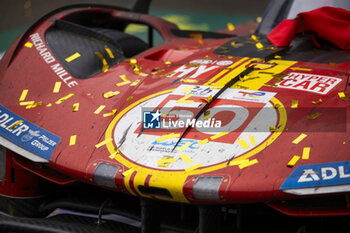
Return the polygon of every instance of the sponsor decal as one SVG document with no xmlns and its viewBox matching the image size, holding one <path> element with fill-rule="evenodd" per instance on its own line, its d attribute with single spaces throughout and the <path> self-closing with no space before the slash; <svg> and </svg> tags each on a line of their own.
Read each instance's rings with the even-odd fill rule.
<svg viewBox="0 0 350 233">
<path fill-rule="evenodd" d="M 294 189 L 302 188 L 319 187 L 339 185 L 350 184 L 350 165 L 349 161 L 345 161 L 341 162 L 337 162 L 318 164 L 304 165 L 298 166 L 293 172 L 285 181 L 281 187 L 281 190 Z"/>
<path fill-rule="evenodd" d="M 212 74 L 220 68 L 224 68 L 230 66 L 233 62 L 229 60 L 218 60 L 202 59 L 198 59 L 190 62 L 189 64 L 181 66 L 173 71 L 171 75 L 167 76 L 170 77 L 179 78 L 200 79 L 198 80 L 203 79 L 207 77 Z"/>
<path fill-rule="evenodd" d="M 144 98 L 126 108 L 115 117 L 107 131 L 113 139 L 112 143 L 106 146 L 112 151 L 116 146 L 123 157 L 132 162 L 142 166 L 164 170 L 180 170 L 185 169 L 193 165 L 201 163 L 203 167 L 217 165 L 240 156 L 247 158 L 259 152 L 277 138 L 283 130 L 286 120 L 285 108 L 273 108 L 274 103 L 284 106 L 273 96 L 277 93 L 250 90 L 234 89 L 230 88 L 222 94 L 208 110 L 210 118 L 205 118 L 205 113 L 195 122 L 191 120 L 205 104 L 202 100 L 217 93 L 218 89 L 210 89 L 206 86 L 182 85 L 174 90 Z M 165 157 L 172 157 L 172 162 L 166 167 L 160 167 L 158 162 Z M 190 124 L 191 129 L 174 149 L 174 147 L 184 129 Z M 184 153 L 193 161 L 189 164 L 180 157 Z M 270 126 L 275 126 L 279 132 L 269 131 Z M 168 138 L 164 136 L 170 134 L 174 135 Z M 161 140 L 163 136 L 167 139 Z"/>
<path fill-rule="evenodd" d="M 28 121 L 13 113 L 1 105 L 0 106 L 0 136 L 5 138 L 20 147 L 24 149 L 48 160 L 50 160 L 52 154 L 55 149 L 61 138 L 43 129 Z"/>
<path fill-rule="evenodd" d="M 328 76 L 316 75 L 316 74 L 294 73 L 290 73 L 288 76 L 284 77 L 282 82 L 276 83 L 277 87 L 284 88 L 299 90 L 307 91 L 320 94 L 326 94 L 342 81 L 342 79 Z"/>
</svg>

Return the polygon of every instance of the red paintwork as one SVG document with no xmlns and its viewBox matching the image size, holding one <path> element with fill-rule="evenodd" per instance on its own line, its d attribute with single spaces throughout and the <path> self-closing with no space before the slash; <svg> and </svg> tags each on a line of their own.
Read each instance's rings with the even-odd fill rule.
<svg viewBox="0 0 350 233">
<path fill-rule="evenodd" d="M 52 89 L 55 82 L 60 80 L 43 60 L 35 49 L 28 49 L 22 45 L 9 66 L 7 66 L 18 41 L 18 39 L 4 56 L 0 64 L 0 104 L 31 122 L 61 137 L 62 139 L 53 154 L 48 166 L 70 176 L 74 179 L 93 184 L 92 180 L 93 164 L 102 161 L 119 166 L 121 170 L 116 176 L 117 191 L 127 192 L 124 186 L 122 173 L 128 169 L 114 160 L 108 159 L 109 153 L 105 147 L 96 149 L 94 145 L 103 140 L 105 131 L 113 117 L 103 117 L 99 115 L 91 114 L 102 104 L 106 105 L 106 113 L 116 108 L 120 111 L 130 104 L 153 93 L 175 88 L 181 84 L 170 78 L 158 78 L 154 76 L 142 77 L 134 73 L 129 63 L 125 62 L 111 68 L 105 73 L 101 73 L 93 78 L 85 80 L 76 80 L 80 85 L 70 88 L 63 83 L 59 94 L 53 94 Z M 297 165 L 343 161 L 348 161 L 348 146 L 342 142 L 349 142 L 349 124 L 346 124 L 346 132 L 332 133 L 309 132 L 307 137 L 297 146 L 291 143 L 302 131 L 285 132 L 280 135 L 274 143 L 250 159 L 258 158 L 260 164 L 240 170 L 237 166 L 231 166 L 204 174 L 200 176 L 224 176 L 227 181 L 220 189 L 220 202 L 207 201 L 206 203 L 240 203 L 263 202 L 294 197 L 280 191 L 280 187 L 284 180 L 291 174 L 294 169 L 285 166 L 294 154 L 301 154 L 297 148 L 312 145 L 312 155 L 309 160 L 300 160 Z M 154 68 L 161 66 L 166 70 L 160 74 L 168 73 L 178 67 L 165 66 L 164 62 L 168 60 L 176 64 L 184 64 L 189 61 L 207 56 L 217 59 L 222 59 L 217 55 L 213 54 L 213 49 L 231 39 L 204 40 L 200 43 L 195 39 L 177 38 L 171 34 L 170 28 L 177 28 L 174 25 L 152 16 L 124 12 L 116 10 L 88 9 L 90 11 L 96 10 L 110 12 L 112 17 L 142 22 L 157 28 L 164 39 L 164 43 L 141 54 L 136 57 L 138 63 L 143 66 L 142 72 L 151 73 Z M 299 99 L 299 108 L 306 107 L 336 107 L 349 108 L 348 102 L 340 100 L 336 93 L 349 90 L 347 83 L 350 62 L 339 64 L 335 67 L 331 67 L 327 64 L 319 64 L 299 62 L 294 67 L 312 68 L 313 72 L 305 71 L 300 72 L 337 77 L 344 80 L 327 94 L 322 96 L 309 92 L 264 86 L 260 90 L 265 91 L 278 92 L 277 97 L 285 107 L 289 107 L 293 99 Z M 60 12 L 51 16 L 34 29 L 33 33 L 37 32 L 44 39 L 44 32 L 52 25 L 54 19 L 61 19 L 70 14 L 87 9 L 83 8 L 77 8 Z M 28 110 L 18 104 L 18 99 L 23 89 L 30 89 L 27 99 L 38 101 L 43 101 L 43 106 Z M 293 118 L 292 109 L 287 109 L 288 121 L 286 127 L 302 128 L 309 123 L 305 118 Z M 189 202 L 202 203 L 193 199 L 192 188 L 197 175 L 188 177 L 184 187 L 184 193 Z M 125 88 L 121 87 L 116 89 L 114 84 L 120 81 L 119 76 L 125 74 L 131 82 L 141 78 L 141 83 L 134 87 Z M 23 196 L 35 194 L 30 192 L 25 193 L 8 184 L 1 186 L 0 192 L 5 195 L 17 195 Z M 49 103 L 53 103 L 69 93 L 75 93 L 74 97 L 58 105 L 54 105 L 50 108 L 44 106 Z M 30 178 L 28 171 L 34 172 L 33 167 L 23 165 L 26 181 L 34 188 L 36 181 Z M 66 184 L 62 179 L 50 177 L 49 173 L 42 173 L 36 170 L 35 174 L 61 184 Z M 121 94 L 109 99 L 103 98 L 102 93 L 117 89 Z M 69 146 L 70 135 L 77 134 L 77 145 Z M 72 103 L 80 102 L 80 108 L 78 112 L 71 112 Z M 315 105 L 310 102 L 320 98 L 324 101 L 320 105 Z M 210 76 L 195 83 L 201 85 L 208 81 Z M 325 118 L 322 122 L 330 127 L 337 122 L 327 122 Z M 179 47 L 189 48 L 186 50 L 175 50 Z M 134 96 L 131 101 L 124 101 L 130 96 Z M 288 69 L 285 73 L 298 72 Z M 232 58 L 233 62 L 240 58 Z M 10 155 L 8 160 L 13 162 Z"/>
</svg>

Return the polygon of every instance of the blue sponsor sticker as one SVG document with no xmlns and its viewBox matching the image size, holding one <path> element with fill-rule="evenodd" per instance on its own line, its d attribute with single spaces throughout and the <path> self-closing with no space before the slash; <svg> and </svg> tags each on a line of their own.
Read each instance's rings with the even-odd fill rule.
<svg viewBox="0 0 350 233">
<path fill-rule="evenodd" d="M 143 114 L 143 128 L 146 129 L 157 129 L 161 128 L 161 114 L 159 110 L 155 111 L 144 111 Z"/>
<path fill-rule="evenodd" d="M 344 161 L 342 162 L 338 162 L 318 164 L 306 165 L 301 165 L 296 168 L 293 172 L 285 181 L 281 186 L 281 190 L 301 188 L 317 187 L 321 187 L 339 185 L 350 184 L 350 165 L 349 161 Z"/>
<path fill-rule="evenodd" d="M 61 139 L 61 138 L 47 131 L 24 119 L 0 105 L 0 136 L 10 141 L 18 146 L 43 158 L 50 160 L 52 154 L 57 145 Z"/>
</svg>

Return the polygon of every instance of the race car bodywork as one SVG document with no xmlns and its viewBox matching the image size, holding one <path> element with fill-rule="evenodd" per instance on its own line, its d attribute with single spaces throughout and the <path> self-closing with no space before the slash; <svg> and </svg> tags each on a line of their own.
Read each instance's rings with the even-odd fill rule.
<svg viewBox="0 0 350 233">
<path fill-rule="evenodd" d="M 172 203 L 186 209 L 199 206 L 199 232 L 218 232 L 223 208 L 233 208 L 244 214 L 244 206 L 261 203 L 290 216 L 319 217 L 349 215 L 349 197 L 350 169 L 348 151 L 349 135 L 348 130 L 349 52 L 338 48 L 325 40 L 318 49 L 307 33 L 295 38 L 289 48 L 275 48 L 266 38 L 265 30 L 272 14 L 294 1 L 274 1 L 255 34 L 251 35 L 246 27 L 237 31 L 208 32 L 179 30 L 176 25 L 149 15 L 109 6 L 72 6 L 59 9 L 45 16 L 27 30 L 7 51 L 0 63 L 0 134 L 1 154 L 0 192 L 3 197 L 1 210 L 16 216 L 42 216 L 57 208 L 77 209 L 81 211 L 95 211 L 90 205 L 76 207 L 73 201 L 62 204 L 54 204 L 58 197 L 65 197 L 72 188 L 77 199 L 84 197 L 103 202 L 107 198 L 125 198 L 125 202 L 141 200 L 141 218 L 143 232 L 159 231 L 159 219 L 162 212 L 154 206 Z M 149 44 L 123 32 L 130 23 L 147 25 L 149 29 Z M 152 46 L 152 30 L 156 30 L 165 41 L 160 45 Z M 84 187 L 99 187 L 100 193 L 108 192 L 107 196 L 89 195 Z M 109 208 L 109 212 L 123 214 L 121 210 Z M 119 193 L 136 196 L 133 200 Z"/>
</svg>

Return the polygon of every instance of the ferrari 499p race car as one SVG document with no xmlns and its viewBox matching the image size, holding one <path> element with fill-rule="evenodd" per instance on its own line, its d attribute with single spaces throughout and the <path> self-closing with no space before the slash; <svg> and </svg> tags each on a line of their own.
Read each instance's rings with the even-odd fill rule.
<svg viewBox="0 0 350 233">
<path fill-rule="evenodd" d="M 174 24 L 147 14 L 150 1 L 137 1 L 131 10 L 113 6 L 95 5 L 76 5 L 60 8 L 44 16 L 24 32 L 7 51 L 0 63 L 0 207 L 0 232 L 201 232 L 342 232 L 348 232 L 347 217 L 350 213 L 349 115 L 350 25 L 350 1 L 273 0 L 260 21 L 233 26 L 218 32 L 181 30 Z M 131 23 L 148 27 L 148 41 L 144 41 L 124 31 Z M 159 45 L 153 45 L 154 30 L 165 40 Z"/>
</svg>

